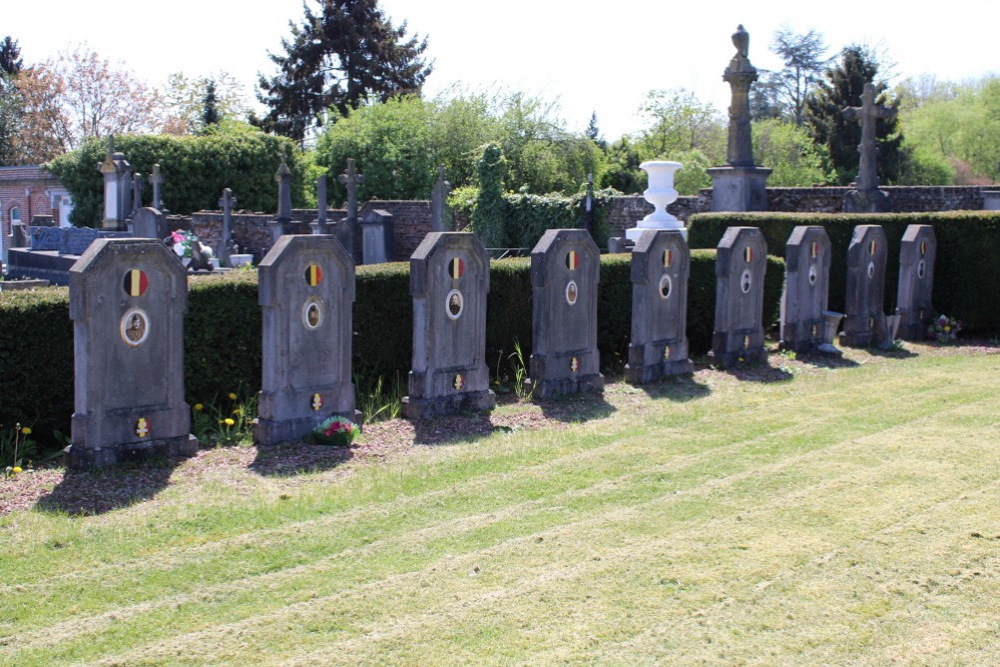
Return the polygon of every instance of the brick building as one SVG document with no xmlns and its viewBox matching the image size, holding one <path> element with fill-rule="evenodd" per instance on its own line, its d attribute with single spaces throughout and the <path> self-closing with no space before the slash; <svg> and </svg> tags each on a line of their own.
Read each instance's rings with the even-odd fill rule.
<svg viewBox="0 0 1000 667">
<path fill-rule="evenodd" d="M 69 226 L 69 214 L 72 209 L 72 201 L 68 191 L 51 172 L 38 165 L 0 167 L 0 226 L 5 237 L 11 235 L 11 222 L 20 222 L 30 224 L 36 216 L 52 216 L 53 223 L 63 226 Z"/>
</svg>

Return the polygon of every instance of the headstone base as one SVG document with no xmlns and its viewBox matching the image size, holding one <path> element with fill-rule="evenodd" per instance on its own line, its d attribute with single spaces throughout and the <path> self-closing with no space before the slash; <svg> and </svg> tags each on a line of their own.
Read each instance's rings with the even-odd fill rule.
<svg viewBox="0 0 1000 667">
<path fill-rule="evenodd" d="M 607 242 L 608 252 L 610 254 L 615 254 L 631 252 L 636 242 L 625 237 L 610 237 Z"/>
<path fill-rule="evenodd" d="M 629 359 L 624 372 L 625 380 L 631 384 L 647 384 L 667 376 L 689 374 L 694 370 L 693 364 L 690 359 L 684 358 L 647 363 L 650 349 L 657 351 L 662 350 L 666 344 L 660 343 L 654 343 L 649 345 L 629 346 Z M 662 357 L 662 352 L 655 355 Z"/>
<path fill-rule="evenodd" d="M 762 340 L 752 341 L 753 334 L 746 334 L 751 336 L 751 345 L 744 347 L 738 347 L 734 349 L 731 345 L 720 344 L 718 340 L 711 351 L 707 355 L 710 362 L 719 368 L 726 369 L 745 364 L 766 362 L 768 355 Z"/>
<path fill-rule="evenodd" d="M 254 430 L 254 441 L 256 445 L 267 446 L 276 445 L 280 443 L 305 440 L 320 423 L 331 416 L 337 415 L 346 417 L 361 427 L 363 416 L 360 411 L 355 410 L 352 415 L 339 415 L 339 413 L 324 414 L 320 416 L 310 416 L 277 421 L 259 418 Z"/>
<path fill-rule="evenodd" d="M 866 316 L 848 316 L 844 318 L 844 329 L 839 335 L 839 342 L 841 346 L 852 347 L 868 347 L 883 344 L 885 337 L 883 333 L 886 327 L 885 316 L 871 318 Z"/>
<path fill-rule="evenodd" d="M 712 212 L 735 211 L 767 211 L 767 200 L 766 181 L 772 170 L 759 167 L 737 167 L 728 166 L 707 169 L 708 174 L 713 178 L 712 197 Z"/>
<path fill-rule="evenodd" d="M 816 350 L 824 341 L 823 335 L 825 328 L 825 320 L 804 320 L 788 326 L 782 332 L 781 340 L 779 342 L 779 349 L 783 351 L 792 351 L 798 353 L 806 353 Z M 810 333 L 815 326 L 816 335 Z"/>
<path fill-rule="evenodd" d="M 496 397 L 494 392 L 490 390 L 484 391 L 462 392 L 449 396 L 434 397 L 424 399 L 406 396 L 402 400 L 402 413 L 408 419 L 426 419 L 441 416 L 458 414 L 462 412 L 482 412 L 492 410 L 496 404 Z"/>
<path fill-rule="evenodd" d="M 850 190 L 844 196 L 843 207 L 844 213 L 867 213 L 888 212 L 893 210 L 891 200 L 886 192 L 879 190 Z"/>
<path fill-rule="evenodd" d="M 907 341 L 919 341 L 927 338 L 927 329 L 933 319 L 933 315 L 929 310 L 919 311 L 897 309 L 897 313 L 900 317 L 900 323 L 898 331 L 898 337 Z"/>
<path fill-rule="evenodd" d="M 81 470 L 108 467 L 118 463 L 146 461 L 154 457 L 183 458 L 193 456 L 197 453 L 200 445 L 198 440 L 192 435 L 184 436 L 93 448 L 77 445 L 70 445 L 64 449 L 65 463 L 69 468 Z"/>
<path fill-rule="evenodd" d="M 602 393 L 604 388 L 604 378 L 601 373 L 536 381 L 529 378 L 523 382 L 523 389 L 535 399 L 546 400 L 565 395 L 583 392 L 596 393 Z"/>
</svg>

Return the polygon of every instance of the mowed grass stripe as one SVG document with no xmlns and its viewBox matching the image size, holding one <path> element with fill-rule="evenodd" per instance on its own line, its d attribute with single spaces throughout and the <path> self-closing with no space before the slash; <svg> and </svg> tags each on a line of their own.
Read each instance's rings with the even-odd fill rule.
<svg viewBox="0 0 1000 667">
<path fill-rule="evenodd" d="M 126 597 L 132 594 L 134 587 L 139 583 L 135 578 L 117 583 L 121 590 L 121 594 Z M 164 590 L 176 590 L 177 587 L 183 585 L 190 577 L 190 572 L 182 572 L 181 577 L 182 581 L 176 582 L 165 582 L 163 586 Z M 81 619 L 78 610 L 72 608 L 68 611 L 74 612 L 74 616 L 71 626 L 81 630 L 87 627 L 87 623 L 81 623 Z M 326 536 L 320 538 L 323 544 L 314 545 L 311 550 L 306 550 L 314 553 L 321 552 L 325 549 L 325 544 Z M 148 587 L 151 579 L 155 579 L 158 573 L 151 574 L 147 572 L 142 574 L 141 578 Z M 278 560 L 288 560 L 294 562 L 294 558 L 282 553 L 278 557 L 270 559 L 271 561 Z M 606 480 L 610 478 L 610 471 L 602 471 L 598 470 L 599 477 Z M 37 597 L 31 603 L 41 617 L 43 610 L 37 609 Z M 47 631 L 52 625 L 46 625 L 46 630 L 43 634 L 44 638 L 53 636 Z M 289 565 L 288 568 L 292 576 L 297 571 L 296 567 Z M 175 600 L 177 596 L 166 598 L 164 604 L 168 604 Z M 110 613 L 111 617 L 117 615 L 121 610 L 115 610 Z M 113 588 L 116 582 L 109 582 L 104 585 Z M 202 576 L 201 583 L 204 584 L 209 583 Z M 26 639 L 30 641 L 30 636 L 26 637 L 22 635 L 22 640 Z M 231 556 L 228 554 L 222 554 L 223 559 Z M 253 582 L 248 580 L 241 583 L 249 584 Z M 643 460 L 651 460 L 649 457 L 645 457 L 645 451 Z M 147 605 L 139 603 L 140 609 Z M 48 623 L 51 624 L 52 619 L 48 617 Z M 602 498 L 601 502 L 610 502 Z M 601 484 L 607 485 L 609 482 L 606 481 Z M 251 581 L 253 577 L 259 575 L 250 575 Z M 270 570 L 267 570 L 266 574 L 270 575 Z M 105 618 L 110 614 L 105 612 Z M 229 588 L 229 586 L 223 586 L 223 588 Z M 230 568 L 230 577 L 232 568 Z M 816 443 L 811 443 L 815 446 Z"/>
<path fill-rule="evenodd" d="M 644 456 L 649 454 L 648 448 L 644 449 L 637 449 L 633 451 L 623 448 L 621 449 L 625 449 L 625 453 L 629 455 L 636 454 L 640 454 Z M 610 470 L 600 471 L 603 472 L 611 472 Z M 955 400 L 953 396 L 951 400 Z M 620 445 L 623 443 L 616 443 Z M 912 406 L 915 407 L 921 407 L 919 406 Z M 768 429 L 762 429 L 766 431 Z"/>
<path fill-rule="evenodd" d="M 448 647 L 455 641 L 462 643 L 461 632 L 450 632 L 449 627 L 462 626 L 462 615 L 466 614 L 485 622 L 505 615 L 494 609 L 482 609 L 496 603 L 504 597 L 522 597 L 528 591 L 536 592 L 543 597 L 552 592 L 545 590 L 544 583 L 569 579 L 577 595 L 567 592 L 569 599 L 581 600 L 585 597 L 581 591 L 593 591 L 593 586 L 579 579 L 601 571 L 615 555 L 599 549 L 593 553 L 602 554 L 603 558 L 593 564 L 586 560 L 563 567 L 558 566 L 551 571 L 545 569 L 549 560 L 562 563 L 563 559 L 550 554 L 543 557 L 539 564 L 542 570 L 537 576 L 537 580 L 530 580 L 525 588 L 525 576 L 535 575 L 533 571 L 525 572 L 520 568 L 508 580 L 496 582 L 495 587 L 471 599 L 464 595 L 453 604 L 447 601 L 441 608 L 428 608 L 427 601 L 423 600 L 413 617 L 400 617 L 401 610 L 399 601 L 407 601 L 419 591 L 388 590 L 385 595 L 390 599 L 372 598 L 370 591 L 364 596 L 367 603 L 377 608 L 392 608 L 391 621 L 385 618 L 383 624 L 377 621 L 363 638 L 356 641 L 363 643 L 376 642 L 380 645 L 374 651 L 389 648 L 393 650 L 413 644 L 416 652 L 411 656 L 404 652 L 404 656 L 418 658 L 421 650 L 427 648 L 425 637 L 440 637 Z M 317 602 L 309 608 L 316 613 L 305 615 L 300 607 L 267 619 L 255 630 L 263 635 L 260 639 L 267 645 L 269 634 L 274 627 L 286 628 L 289 617 L 294 618 L 292 625 L 302 626 L 303 635 L 288 638 L 286 629 L 281 631 L 290 646 L 299 647 L 313 639 L 317 633 L 332 630 L 331 626 L 350 618 L 369 618 L 365 611 L 348 606 L 356 600 L 343 596 Z M 688 551 L 694 554 L 691 564 L 694 569 L 692 577 L 705 567 L 704 559 L 697 553 L 705 549 L 724 555 L 731 552 L 732 545 L 704 543 L 703 534 L 717 532 L 712 524 L 726 523 L 732 526 L 752 527 L 751 523 L 732 523 L 733 516 L 729 515 L 724 519 L 717 519 L 675 532 L 658 546 L 664 547 L 664 556 L 670 556 L 670 550 L 678 551 L 677 543 L 684 544 L 686 534 L 694 543 Z M 242 623 L 235 626 L 225 626 L 190 637 L 189 642 L 179 641 L 184 638 L 176 638 L 169 648 L 164 647 L 167 656 L 171 650 L 180 650 L 182 655 L 198 655 L 198 646 L 215 646 L 216 642 L 226 642 L 226 637 L 239 636 L 243 646 L 252 641 L 252 636 L 248 636 L 248 624 Z M 494 567 L 502 568 L 507 559 L 507 554 L 501 553 L 492 559 L 488 553 L 480 552 L 461 559 L 460 563 L 449 562 L 446 566 L 455 571 L 456 581 L 461 581 L 461 575 L 465 574 L 462 567 L 470 567 L 473 562 L 483 561 L 482 573 L 478 576 L 488 578 Z M 313 665 L 333 661 L 337 655 L 349 660 L 362 659 L 366 656 L 352 640 L 304 657 L 302 662 L 314 661 Z M 864 518 L 872 524 L 863 526 L 865 530 L 884 532 L 886 518 L 893 515 L 875 502 L 870 510 L 863 510 Z M 858 485 L 867 487 L 876 485 L 880 478 L 872 471 L 867 471 L 868 479 L 855 476 L 841 477 L 837 481 L 843 488 L 842 493 L 850 496 Z M 939 501 L 925 498 L 915 491 L 910 498 L 896 497 L 890 509 L 913 508 Z M 797 495 L 820 496 L 817 492 L 825 489 L 797 490 L 787 497 L 780 497 L 766 504 L 772 508 L 786 509 L 790 502 L 798 501 Z M 622 547 L 619 554 L 623 561 L 642 552 L 641 542 Z M 558 528 L 546 537 L 545 544 L 561 544 L 558 540 L 561 532 Z M 570 546 L 569 553 L 587 553 L 584 545 L 577 543 Z M 607 544 L 608 540 L 587 537 L 587 541 L 598 545 Z M 554 638 L 548 637 L 543 644 L 534 644 L 535 651 L 540 646 L 549 645 Z M 347 605 L 348 613 L 337 612 L 338 605 Z M 821 551 L 827 546 L 824 541 L 816 542 L 817 548 Z M 446 599 L 455 591 L 445 590 L 441 597 Z M 643 509 L 642 515 L 656 509 L 652 505 Z M 525 545 L 521 539 L 520 549 L 532 546 L 530 540 Z M 700 602 L 707 602 L 710 608 L 714 602 L 714 598 Z M 509 638 L 505 636 L 502 643 L 507 647 Z M 751 551 L 758 548 L 752 544 L 746 549 Z M 424 597 L 437 591 L 436 586 L 434 591 L 424 592 Z M 527 616 L 537 621 L 537 617 L 528 612 Z M 401 634 L 405 635 L 399 642 L 394 640 Z M 396 578 L 394 582 L 405 581 L 405 578 Z M 472 632 L 467 636 L 476 636 L 481 633 Z M 456 613 L 455 608 L 462 609 L 462 614 Z M 283 653 L 271 656 L 283 658 Z M 801 536 L 792 543 L 803 541 Z M 249 643 L 249 647 L 256 649 L 255 644 Z M 436 655 L 432 649 L 427 655 Z M 588 608 L 596 603 L 587 602 Z M 625 535 L 635 531 L 625 530 Z M 787 546 L 782 546 L 782 556 Z M 753 583 L 754 574 L 748 579 Z M 820 556 L 827 556 L 830 552 L 825 552 Z M 744 536 L 734 535 L 737 540 Z M 549 600 L 558 599 L 548 595 Z M 343 627 L 338 632 L 347 632 Z M 518 599 L 518 606 L 524 601 Z M 151 655 L 159 655 L 155 650 Z M 736 582 L 741 578 L 733 577 Z M 560 637 L 556 643 L 562 643 Z M 869 445 L 873 443 L 858 443 Z"/>
<path fill-rule="evenodd" d="M 280 624 L 280 618 L 276 621 Z M 214 645 L 215 642 L 214 638 L 211 643 L 213 643 Z"/>
</svg>

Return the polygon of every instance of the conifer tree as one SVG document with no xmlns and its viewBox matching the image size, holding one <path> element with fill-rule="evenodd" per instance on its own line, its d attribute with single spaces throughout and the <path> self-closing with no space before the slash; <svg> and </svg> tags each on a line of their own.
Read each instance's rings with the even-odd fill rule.
<svg viewBox="0 0 1000 667">
<path fill-rule="evenodd" d="M 280 71 L 272 77 L 259 76 L 258 99 L 271 109 L 260 121 L 264 129 L 302 141 L 313 125 L 323 125 L 325 112 L 332 108 L 342 115 L 357 107 L 370 95 L 383 101 L 392 95 L 418 92 L 433 66 L 421 58 L 427 46 L 426 38 L 408 37 L 406 22 L 396 28 L 378 6 L 377 0 L 321 0 L 317 11 L 306 4 L 304 18 L 299 26 L 290 22 L 291 36 L 281 41 L 285 54 L 268 54 Z"/>
</svg>

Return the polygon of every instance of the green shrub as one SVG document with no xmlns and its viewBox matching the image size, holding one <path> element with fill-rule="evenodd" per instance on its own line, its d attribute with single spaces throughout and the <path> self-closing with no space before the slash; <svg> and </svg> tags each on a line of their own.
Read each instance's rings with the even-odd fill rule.
<svg viewBox="0 0 1000 667">
<path fill-rule="evenodd" d="M 843 311 L 846 289 L 846 256 L 854 226 L 862 224 L 878 224 L 883 226 L 889 243 L 885 291 L 887 313 L 895 309 L 900 241 L 908 224 L 932 224 L 938 242 L 933 297 L 936 310 L 958 318 L 969 332 L 994 333 L 1000 330 L 1000 301 L 994 295 L 995 287 L 1000 281 L 1000 212 L 980 211 L 956 211 L 952 212 L 867 214 L 727 213 L 694 215 L 689 222 L 689 241 L 692 248 L 715 248 L 728 226 L 742 225 L 759 227 L 767 240 L 769 254 L 784 257 L 786 241 L 796 225 L 822 225 L 831 239 L 833 260 L 831 264 L 829 302 L 830 309 Z"/>
<path fill-rule="evenodd" d="M 196 136 L 150 135 L 126 135 L 115 138 L 115 149 L 124 153 L 130 164 L 145 177 L 152 172 L 153 164 L 158 163 L 165 183 L 161 190 L 164 204 L 172 213 L 185 214 L 204 209 L 216 210 L 224 187 L 232 188 L 242 210 L 273 212 L 277 207 L 277 184 L 274 177 L 284 153 L 296 180 L 293 186 L 293 205 L 301 206 L 306 200 L 304 176 L 306 171 L 315 172 L 304 160 L 292 141 L 255 131 L 214 133 Z M 46 165 L 60 180 L 71 193 L 74 203 L 71 221 L 78 226 L 99 227 L 103 218 L 103 178 L 97 168 L 107 154 L 107 141 L 95 138 L 83 143 L 80 148 L 56 158 Z M 144 201 L 151 201 L 151 186 L 146 186 Z"/>
<path fill-rule="evenodd" d="M 22 292 L 4 292 L 0 307 L 0 378 L 0 424 L 32 424 L 39 443 L 50 448 L 64 445 L 52 434 L 56 431 L 68 434 L 73 405 L 73 330 L 66 287 Z M 235 271 L 225 274 L 193 277 L 189 282 L 189 296 L 184 335 L 186 398 L 189 404 L 213 405 L 231 392 L 248 397 L 259 390 L 261 373 L 261 316 L 257 293 L 257 274 L 253 271 Z M 353 370 L 360 383 L 374 386 L 380 376 L 390 384 L 404 380 L 410 368 L 412 344 L 412 306 L 407 262 L 357 267 L 356 298 L 353 310 Z M 532 351 L 530 258 L 510 258 L 491 263 L 491 288 L 487 303 L 487 363 L 492 373 L 506 374 L 509 358 L 518 343 L 526 360 Z M 631 325 L 630 255 L 604 255 L 601 259 L 598 312 L 598 344 L 604 369 L 618 373 L 626 361 Z M 710 348 L 714 314 L 715 284 L 715 250 L 702 250 L 692 253 L 688 316 L 688 333 L 693 354 L 701 354 Z M 765 322 L 776 322 L 784 262 L 770 257 L 765 284 Z"/>
</svg>

